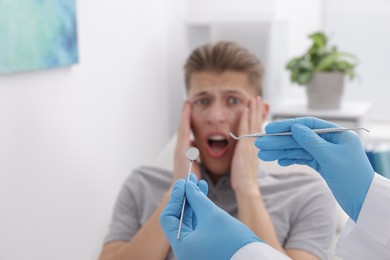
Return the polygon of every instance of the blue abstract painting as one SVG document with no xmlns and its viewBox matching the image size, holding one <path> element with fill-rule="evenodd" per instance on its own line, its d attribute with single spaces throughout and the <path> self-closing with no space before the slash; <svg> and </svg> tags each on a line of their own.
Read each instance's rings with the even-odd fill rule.
<svg viewBox="0 0 390 260">
<path fill-rule="evenodd" d="M 76 21 L 76 13 L 75 0 L 0 0 L 0 74 L 68 66 L 78 62 L 77 30 Z"/>
</svg>

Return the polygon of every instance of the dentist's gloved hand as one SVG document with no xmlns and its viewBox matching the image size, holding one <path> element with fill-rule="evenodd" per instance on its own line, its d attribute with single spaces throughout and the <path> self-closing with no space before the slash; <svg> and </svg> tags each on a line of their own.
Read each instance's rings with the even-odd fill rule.
<svg viewBox="0 0 390 260">
<path fill-rule="evenodd" d="M 260 150 L 258 154 L 259 158 L 265 161 L 277 160 L 281 166 L 288 166 L 294 164 L 300 164 L 307 165 L 319 172 L 326 182 L 339 204 L 352 220 L 357 221 L 362 206 L 374 176 L 374 171 L 367 157 L 357 134 L 352 131 L 347 131 L 335 133 L 319 134 L 315 133 L 310 129 L 339 127 L 338 126 L 323 120 L 311 117 L 293 119 L 273 122 L 266 126 L 266 133 L 275 133 L 292 131 L 293 136 L 267 136 L 256 139 L 255 144 Z"/>
<path fill-rule="evenodd" d="M 261 241 L 250 229 L 241 222 L 234 218 L 211 202 L 204 193 L 193 181 L 186 182 L 180 179 L 175 182 L 170 200 L 160 216 L 160 222 L 165 234 L 167 237 L 177 258 L 181 260 L 218 259 L 230 259 L 237 250 L 249 243 Z M 179 240 L 177 240 L 177 235 L 182 204 L 185 192 L 188 202 L 194 214 L 184 215 L 183 223 Z M 196 216 L 196 221 L 194 226 L 192 219 Z"/>
</svg>

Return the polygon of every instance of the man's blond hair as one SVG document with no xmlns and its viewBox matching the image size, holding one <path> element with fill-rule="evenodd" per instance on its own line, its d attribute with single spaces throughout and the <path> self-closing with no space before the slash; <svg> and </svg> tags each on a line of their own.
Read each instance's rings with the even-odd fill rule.
<svg viewBox="0 0 390 260">
<path fill-rule="evenodd" d="M 247 49 L 233 42 L 224 41 L 220 41 L 214 44 L 212 43 L 201 46 L 195 49 L 188 58 L 184 66 L 185 74 L 185 80 L 187 92 L 188 93 L 191 74 L 195 72 L 211 71 L 212 72 L 221 73 L 227 71 L 234 71 L 247 73 L 249 82 L 254 86 L 258 95 L 262 96 L 264 69 L 259 59 Z"/>
</svg>

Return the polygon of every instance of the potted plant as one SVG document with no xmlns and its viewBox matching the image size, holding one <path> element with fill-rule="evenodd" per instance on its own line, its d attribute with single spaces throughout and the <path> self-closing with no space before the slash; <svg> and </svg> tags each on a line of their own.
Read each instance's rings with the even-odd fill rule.
<svg viewBox="0 0 390 260">
<path fill-rule="evenodd" d="M 336 109 L 340 107 L 344 88 L 345 76 L 348 76 L 351 81 L 355 76 L 355 69 L 357 61 L 355 56 L 345 52 L 341 52 L 334 46 L 328 48 L 328 38 L 323 32 L 317 32 L 308 36 L 312 41 L 311 47 L 301 56 L 292 58 L 288 63 L 286 67 L 291 73 L 290 78 L 292 82 L 302 86 L 306 86 L 306 90 L 308 97 L 308 107 L 314 109 Z"/>
</svg>

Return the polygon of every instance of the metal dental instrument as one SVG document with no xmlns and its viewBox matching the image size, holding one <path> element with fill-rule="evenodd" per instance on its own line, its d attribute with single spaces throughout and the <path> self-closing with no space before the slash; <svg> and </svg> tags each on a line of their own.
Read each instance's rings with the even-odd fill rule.
<svg viewBox="0 0 390 260">
<path fill-rule="evenodd" d="M 187 181 L 191 180 L 190 179 L 190 175 L 193 161 L 197 159 L 199 155 L 199 150 L 195 147 L 190 147 L 186 149 L 185 154 L 187 159 L 190 160 L 189 171 L 188 170 Z M 181 238 L 180 237 L 181 228 L 183 219 L 185 205 L 186 203 L 186 196 L 184 196 L 184 198 L 181 213 L 179 225 L 177 236 L 177 239 Z"/>
<path fill-rule="evenodd" d="M 261 133 L 247 134 L 239 136 L 238 137 L 231 132 L 229 132 L 229 134 L 233 139 L 237 140 L 248 137 L 256 137 L 254 138 L 265 136 L 279 136 L 292 135 L 292 132 L 273 133 L 274 134 Z M 320 134 L 324 133 L 328 133 L 339 132 L 350 130 L 364 130 L 367 132 L 369 132 L 369 130 L 365 128 L 361 127 L 354 127 L 350 128 L 327 128 L 317 129 L 313 129 L 313 132 Z"/>
</svg>

